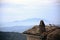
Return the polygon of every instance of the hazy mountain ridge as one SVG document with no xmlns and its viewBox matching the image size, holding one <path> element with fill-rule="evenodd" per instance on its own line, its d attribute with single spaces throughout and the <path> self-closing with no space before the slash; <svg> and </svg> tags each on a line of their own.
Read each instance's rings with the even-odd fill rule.
<svg viewBox="0 0 60 40">
<path fill-rule="evenodd" d="M 1 25 L 3 26 L 0 26 L 0 31 L 13 32 L 22 32 L 29 29 L 33 27 L 33 25 L 35 25 L 39 24 L 39 23 L 41 19 L 42 18 L 29 18 L 31 19 L 21 20 L 23 21 L 17 20 L 18 21 L 9 22 Z M 46 21 L 48 20 L 43 20 Z"/>
<path fill-rule="evenodd" d="M 24 32 L 24 31 L 29 29 L 33 27 L 31 26 L 14 26 L 12 27 L 0 27 L 0 31 L 11 32 L 17 32 L 21 33 Z"/>
<path fill-rule="evenodd" d="M 2 28 L 4 24 L 5 27 L 14 26 L 29 26 L 39 24 L 39 22 L 41 19 L 42 18 L 29 18 L 31 19 L 26 19 L 21 21 L 19 20 L 15 21 L 2 24 Z M 48 22 L 48 20 L 43 19 L 45 22 Z"/>
</svg>

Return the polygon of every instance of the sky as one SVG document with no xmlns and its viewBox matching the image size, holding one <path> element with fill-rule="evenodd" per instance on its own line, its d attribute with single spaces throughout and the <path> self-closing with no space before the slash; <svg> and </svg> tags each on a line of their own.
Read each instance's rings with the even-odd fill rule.
<svg viewBox="0 0 60 40">
<path fill-rule="evenodd" d="M 59 8 L 60 4 L 60 1 L 56 0 L 1 0 L 0 3 L 0 7 L 1 11 L 0 9 L 1 22 L 10 22 L 18 20 L 24 20 L 30 18 L 45 18 L 45 19 L 50 21 L 52 23 L 60 24 L 60 19 L 59 21 L 60 17 L 59 14 L 59 10 L 60 6 Z"/>
</svg>

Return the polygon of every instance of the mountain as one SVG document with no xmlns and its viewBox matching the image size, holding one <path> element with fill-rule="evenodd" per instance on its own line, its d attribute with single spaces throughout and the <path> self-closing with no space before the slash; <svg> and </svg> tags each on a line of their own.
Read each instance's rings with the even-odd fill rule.
<svg viewBox="0 0 60 40">
<path fill-rule="evenodd" d="M 17 32 L 21 33 L 24 32 L 24 31 L 29 29 L 33 27 L 31 26 L 13 26 L 11 27 L 0 27 L 0 31 L 7 32 Z"/>
<path fill-rule="evenodd" d="M 6 27 L 17 26 L 28 26 L 35 25 L 39 24 L 40 20 L 44 20 L 45 22 L 49 22 L 47 20 L 39 18 L 30 18 L 32 19 L 20 20 L 22 21 L 19 20 L 11 22 L 5 23 L 1 26 Z"/>
<path fill-rule="evenodd" d="M 41 19 L 39 18 L 30 18 L 32 19 L 21 20 L 23 21 L 17 20 L 18 21 L 9 22 L 1 25 L 3 26 L 0 26 L 0 31 L 13 32 L 20 32 L 20 33 L 24 32 L 24 31 L 29 29 L 33 27 L 34 25 L 38 25 L 39 24 Z M 46 21 L 48 20 L 42 19 L 45 21 Z"/>
<path fill-rule="evenodd" d="M 34 27 L 30 29 L 23 32 L 23 34 L 26 34 L 28 38 L 28 40 L 30 39 L 33 40 L 33 39 L 36 40 L 34 39 L 39 40 L 60 40 L 60 27 L 54 26 L 50 26 L 46 25 L 45 28 L 46 31 L 42 33 L 40 33 L 40 29 L 42 31 L 40 28 L 42 27 L 38 25 L 35 25 Z M 42 28 L 43 30 L 43 27 Z"/>
</svg>

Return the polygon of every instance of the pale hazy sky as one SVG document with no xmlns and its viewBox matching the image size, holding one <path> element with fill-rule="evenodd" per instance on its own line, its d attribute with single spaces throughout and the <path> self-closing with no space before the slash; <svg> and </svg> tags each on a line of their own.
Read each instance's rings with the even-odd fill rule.
<svg viewBox="0 0 60 40">
<path fill-rule="evenodd" d="M 17 20 L 22 20 L 30 18 L 45 18 L 47 20 L 51 21 L 51 23 L 55 23 L 59 24 L 60 22 L 60 20 L 57 19 L 60 19 L 59 12 L 58 13 L 58 8 L 60 5 L 58 2 L 60 1 L 54 0 L 2 0 L 0 1 L 0 5 L 1 13 L 0 11 L 1 15 L 0 15 L 2 19 L 2 22 L 9 22 Z"/>
</svg>

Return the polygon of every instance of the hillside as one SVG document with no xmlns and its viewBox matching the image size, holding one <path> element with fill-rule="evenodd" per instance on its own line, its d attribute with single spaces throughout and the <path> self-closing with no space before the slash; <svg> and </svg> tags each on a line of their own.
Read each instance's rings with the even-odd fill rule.
<svg viewBox="0 0 60 40">
<path fill-rule="evenodd" d="M 34 27 L 22 33 L 25 33 L 30 34 L 28 33 L 33 34 L 39 34 L 39 25 L 35 25 Z M 49 32 L 51 30 L 59 28 L 57 27 L 51 26 L 53 27 L 49 26 L 44 27 L 46 28 L 46 32 Z"/>
<path fill-rule="evenodd" d="M 60 39 L 60 27 L 57 26 L 50 26 L 49 25 L 48 26 L 46 24 L 45 29 L 46 29 L 46 32 L 44 32 L 44 33 L 40 34 L 40 32 L 39 32 L 40 30 L 39 30 L 39 25 L 35 25 L 34 27 L 24 32 L 23 32 L 23 34 L 27 34 L 28 35 L 28 38 L 29 38 L 29 36 L 33 37 L 32 36 L 35 37 L 35 36 L 37 37 L 37 36 L 43 35 L 43 36 L 46 36 L 47 35 L 46 39 L 47 38 L 47 40 L 59 40 Z M 31 36 L 31 35 L 33 35 Z M 29 39 L 28 40 L 29 40 Z M 39 40 L 39 39 L 38 40 Z"/>
</svg>

